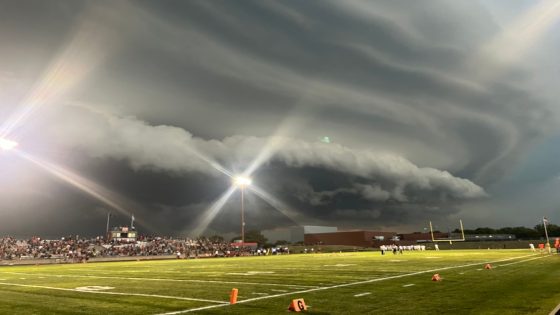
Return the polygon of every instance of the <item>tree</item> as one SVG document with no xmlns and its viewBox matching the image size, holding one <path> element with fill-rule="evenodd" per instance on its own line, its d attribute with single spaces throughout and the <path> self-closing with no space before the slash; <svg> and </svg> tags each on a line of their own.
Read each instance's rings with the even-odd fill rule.
<svg viewBox="0 0 560 315">
<path fill-rule="evenodd" d="M 496 234 L 496 230 L 492 228 L 486 227 L 480 227 L 482 228 L 478 228 L 475 230 L 475 234 Z"/>
<path fill-rule="evenodd" d="M 246 232 L 245 233 L 245 243 L 257 243 L 259 247 L 260 246 L 264 246 L 267 242 L 267 239 L 260 231 L 256 230 L 250 230 Z M 237 240 L 241 240 L 242 238 L 241 236 L 237 236 L 232 239 L 232 241 Z"/>
<path fill-rule="evenodd" d="M 259 244 L 259 246 L 263 246 L 267 241 L 267 239 L 260 231 L 256 230 L 251 230 L 246 233 L 245 238 L 246 242 L 254 242 Z"/>
<path fill-rule="evenodd" d="M 515 235 L 519 239 L 536 239 L 541 238 L 544 234 L 544 230 L 541 223 L 541 225 L 536 225 L 535 229 L 519 226 L 521 227 L 504 227 L 499 229 L 495 229 L 487 227 L 483 227 L 474 229 L 465 229 L 464 233 L 468 235 L 475 234 L 511 234 Z M 560 231 L 557 230 L 557 226 L 553 225 L 546 225 L 549 230 L 549 236 L 555 236 L 556 234 L 551 234 L 550 227 L 552 227 L 552 231 L 560 235 Z M 454 233 L 459 233 L 460 231 L 458 228 Z"/>
<path fill-rule="evenodd" d="M 549 237 L 553 237 L 560 236 L 560 226 L 553 224 L 547 224 L 547 230 Z M 544 228 L 543 224 L 539 224 L 535 226 L 535 230 L 538 232 L 539 236 L 543 236 L 545 235 Z"/>
</svg>

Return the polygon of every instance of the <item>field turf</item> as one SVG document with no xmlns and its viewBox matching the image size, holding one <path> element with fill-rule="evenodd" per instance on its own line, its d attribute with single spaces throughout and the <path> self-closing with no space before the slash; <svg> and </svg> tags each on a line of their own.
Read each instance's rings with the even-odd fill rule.
<svg viewBox="0 0 560 315">
<path fill-rule="evenodd" d="M 290 300 L 303 297 L 311 314 L 547 314 L 560 303 L 560 255 L 545 255 L 524 250 L 457 250 L 445 251 L 406 252 L 401 255 L 387 254 L 383 256 L 378 252 L 314 254 L 256 257 L 97 263 L 30 266 L 0 266 L 0 314 L 181 314 L 191 312 L 206 314 L 286 314 Z M 239 304 L 229 306 L 229 293 L 233 287 L 239 290 Z M 438 282 L 430 281 L 434 273 L 439 273 L 444 280 Z M 493 268 L 489 270 L 484 269 L 485 263 L 491 263 Z"/>
</svg>

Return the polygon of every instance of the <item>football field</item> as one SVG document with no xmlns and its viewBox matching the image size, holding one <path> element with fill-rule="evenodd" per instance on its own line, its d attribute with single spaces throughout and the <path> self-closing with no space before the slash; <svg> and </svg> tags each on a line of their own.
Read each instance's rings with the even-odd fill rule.
<svg viewBox="0 0 560 315">
<path fill-rule="evenodd" d="M 406 252 L 395 255 L 390 253 L 383 256 L 378 252 L 334 253 L 231 258 L 119 262 L 32 266 L 0 266 L 0 314 L 186 314 L 192 312 L 206 314 L 285 314 L 292 299 L 303 298 L 310 314 L 549 314 L 560 302 L 560 255 L 545 255 L 524 250 L 457 250 L 447 251 Z M 239 293 L 237 305 L 229 305 L 229 294 L 236 287 Z M 442 282 L 430 281 L 434 273 L 441 274 Z M 486 263 L 491 263 L 492 269 L 483 269 Z"/>
</svg>

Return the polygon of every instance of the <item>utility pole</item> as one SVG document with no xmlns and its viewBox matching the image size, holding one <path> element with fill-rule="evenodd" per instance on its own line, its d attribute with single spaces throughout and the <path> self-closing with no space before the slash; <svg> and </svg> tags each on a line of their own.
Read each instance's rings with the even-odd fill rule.
<svg viewBox="0 0 560 315">
<path fill-rule="evenodd" d="M 109 230 L 110 222 L 111 212 L 108 212 L 107 217 L 106 232 L 106 238 L 110 237 L 109 236 Z"/>
<path fill-rule="evenodd" d="M 244 188 L 242 185 L 241 190 L 241 231 L 242 243 L 242 247 L 244 247 L 245 243 L 245 229 L 244 210 Z"/>
<path fill-rule="evenodd" d="M 549 238 L 547 230 L 547 226 L 546 226 L 548 219 L 547 221 L 546 217 L 543 217 L 543 225 L 545 233 L 546 239 L 545 249 L 547 250 L 549 254 L 551 253 L 551 249 L 550 245 Z"/>
<path fill-rule="evenodd" d="M 429 222 L 430 231 L 431 235 L 432 241 L 435 241 L 434 236 L 432 223 L 430 220 Z"/>
</svg>

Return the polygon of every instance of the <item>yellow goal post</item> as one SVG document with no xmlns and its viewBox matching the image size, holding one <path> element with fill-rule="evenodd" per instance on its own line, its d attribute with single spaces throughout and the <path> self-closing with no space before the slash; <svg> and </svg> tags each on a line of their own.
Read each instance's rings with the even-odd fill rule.
<svg viewBox="0 0 560 315">
<path fill-rule="evenodd" d="M 434 237 L 434 233 L 432 223 L 430 220 L 429 222 L 430 231 L 432 242 L 449 242 L 451 245 L 453 241 L 465 241 L 465 237 L 463 225 L 462 220 L 459 220 L 460 227 L 461 231 L 461 238 L 457 238 L 453 239 L 454 238 L 437 239 Z"/>
</svg>

